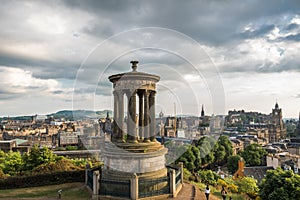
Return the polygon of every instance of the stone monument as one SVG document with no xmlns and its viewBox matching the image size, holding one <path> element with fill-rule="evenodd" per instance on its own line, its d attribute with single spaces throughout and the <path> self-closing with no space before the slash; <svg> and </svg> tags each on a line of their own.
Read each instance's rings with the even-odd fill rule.
<svg viewBox="0 0 300 200">
<path fill-rule="evenodd" d="M 137 67 L 138 61 L 131 61 L 132 67 L 132 71 L 125 73 L 117 74 L 109 76 L 109 80 L 113 83 L 114 107 L 113 128 L 111 142 L 105 144 L 102 154 L 104 165 L 102 172 L 101 178 L 107 180 L 131 180 L 135 175 L 140 180 L 144 180 L 163 177 L 167 176 L 167 171 L 165 159 L 165 155 L 168 150 L 155 139 L 156 133 L 155 108 L 156 83 L 160 80 L 160 76 L 137 71 Z M 145 187 L 144 190 L 151 190 L 151 187 L 160 187 L 152 185 L 150 188 Z M 106 190 L 114 189 L 104 185 L 99 187 L 107 187 Z M 127 108 L 127 117 L 125 117 L 125 105 Z M 123 104 L 128 101 L 127 105 Z"/>
</svg>

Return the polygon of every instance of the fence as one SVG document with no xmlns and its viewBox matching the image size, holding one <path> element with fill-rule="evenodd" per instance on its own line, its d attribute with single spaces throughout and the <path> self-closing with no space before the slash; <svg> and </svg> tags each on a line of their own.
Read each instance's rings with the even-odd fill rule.
<svg viewBox="0 0 300 200">
<path fill-rule="evenodd" d="M 169 176 L 167 176 L 165 177 L 153 179 L 142 179 L 138 181 L 138 197 L 141 198 L 147 197 L 156 196 L 164 194 L 169 194 L 170 192 L 170 180 Z"/>
<path fill-rule="evenodd" d="M 176 174 L 175 181 L 175 185 L 176 191 L 177 189 L 181 183 L 182 182 L 181 177 L 181 173 L 183 172 L 179 169 Z"/>
<path fill-rule="evenodd" d="M 100 191 L 99 191 L 101 195 L 109 196 L 113 196 L 120 197 L 130 198 L 130 193 L 131 189 L 130 184 L 131 186 L 130 180 L 111 180 L 101 179 L 100 182 Z"/>
<path fill-rule="evenodd" d="M 86 174 L 86 183 L 89 188 L 93 191 L 93 195 L 116 197 L 132 199 L 136 199 L 145 198 L 164 195 L 176 197 L 176 196 L 181 189 L 183 181 L 182 179 L 183 177 L 183 165 L 181 164 L 178 166 L 167 166 L 168 172 L 165 177 L 155 178 L 148 178 L 138 177 L 136 174 L 131 178 L 121 180 L 119 179 L 110 179 L 109 176 L 104 178 L 101 174 L 103 172 L 98 173 L 99 168 L 93 169 L 88 170 Z"/>
<path fill-rule="evenodd" d="M 94 183 L 93 178 L 94 178 L 93 174 L 95 170 L 96 171 L 101 170 L 101 167 L 94 167 L 96 168 L 87 169 L 86 176 L 87 176 L 86 179 L 87 179 L 86 182 L 87 186 L 93 191 L 93 187 Z"/>
</svg>

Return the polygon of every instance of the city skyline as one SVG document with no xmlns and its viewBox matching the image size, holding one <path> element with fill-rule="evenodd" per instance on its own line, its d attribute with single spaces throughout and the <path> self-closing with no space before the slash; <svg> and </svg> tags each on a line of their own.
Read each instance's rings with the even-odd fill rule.
<svg viewBox="0 0 300 200">
<path fill-rule="evenodd" d="M 158 93 L 156 111 L 170 114 L 174 114 L 174 102 L 177 114 L 189 114 L 200 116 L 201 104 L 205 104 L 205 112 L 209 114 L 227 114 L 227 110 L 237 110 L 256 111 L 269 114 L 277 101 L 282 110 L 284 118 L 298 118 L 300 109 L 300 93 L 299 89 L 300 71 L 300 60 L 298 54 L 300 47 L 300 4 L 296 1 L 278 1 L 270 3 L 256 0 L 243 2 L 237 1 L 193 1 L 189 3 L 177 1 L 152 2 L 144 1 L 135 2 L 131 1 L 54 1 L 48 2 L 26 1 L 3 1 L 0 10 L 0 24 L 2 28 L 0 32 L 0 75 L 1 79 L 0 106 L 0 116 L 47 114 L 62 110 L 80 109 L 93 110 L 112 109 L 112 86 L 107 79 L 109 75 L 130 71 L 130 60 L 140 60 L 138 70 L 159 75 L 161 79 L 158 85 Z M 193 50 L 201 48 L 197 55 Z"/>
</svg>

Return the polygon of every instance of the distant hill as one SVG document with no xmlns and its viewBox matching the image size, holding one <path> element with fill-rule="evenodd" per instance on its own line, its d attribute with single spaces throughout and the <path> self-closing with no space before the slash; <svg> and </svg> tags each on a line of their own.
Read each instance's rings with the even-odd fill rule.
<svg viewBox="0 0 300 200">
<path fill-rule="evenodd" d="M 113 117 L 112 112 L 111 110 L 96 111 L 86 110 L 73 110 L 75 111 L 69 110 L 64 110 L 54 113 L 45 115 L 48 117 L 52 116 L 53 117 L 56 119 L 60 119 L 63 118 L 66 120 L 75 120 L 92 119 L 105 118 L 107 114 L 107 112 L 109 113 L 109 117 Z M 9 119 L 12 120 L 32 120 L 32 116 L 17 116 L 15 117 L 6 117 L 0 118 L 0 120 L 5 120 Z"/>
<path fill-rule="evenodd" d="M 57 119 L 59 118 L 63 118 L 67 120 L 76 120 L 87 119 L 104 118 L 106 117 L 108 111 L 110 117 L 112 117 L 112 111 L 110 110 L 97 111 L 83 110 L 73 110 L 75 111 L 69 110 L 63 110 L 52 114 L 46 115 L 48 116 L 52 116 Z"/>
</svg>

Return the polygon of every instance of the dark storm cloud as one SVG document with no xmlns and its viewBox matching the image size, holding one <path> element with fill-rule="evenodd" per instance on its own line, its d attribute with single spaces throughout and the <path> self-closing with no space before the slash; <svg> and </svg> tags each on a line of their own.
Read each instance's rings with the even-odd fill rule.
<svg viewBox="0 0 300 200">
<path fill-rule="evenodd" d="M 211 45 L 220 45 L 232 41 L 236 36 L 236 31 L 243 26 L 258 19 L 262 19 L 292 12 L 298 12 L 299 5 L 299 1 L 275 1 L 271 3 L 259 1 L 240 1 L 236 0 L 232 1 L 191 1 L 187 2 L 183 1 L 96 1 L 81 1 L 64 1 L 65 5 L 77 9 L 86 10 L 95 14 L 101 19 L 108 19 L 111 23 L 111 27 L 103 30 L 100 23 L 94 23 L 93 28 L 84 30 L 87 33 L 96 35 L 101 34 L 106 31 L 116 33 L 122 30 L 126 30 L 137 27 L 155 26 L 169 28 L 182 32 L 201 42 Z M 267 25 L 257 32 L 258 35 L 271 30 L 273 25 Z"/>
</svg>

